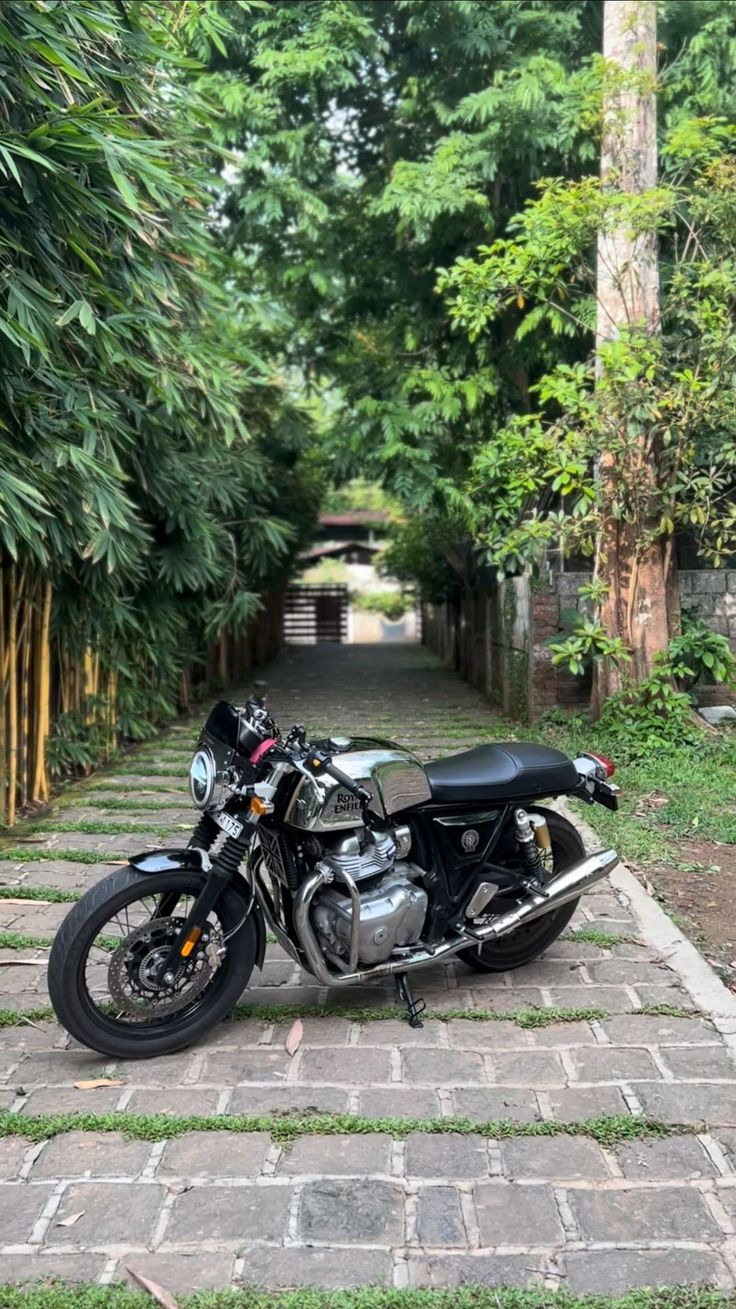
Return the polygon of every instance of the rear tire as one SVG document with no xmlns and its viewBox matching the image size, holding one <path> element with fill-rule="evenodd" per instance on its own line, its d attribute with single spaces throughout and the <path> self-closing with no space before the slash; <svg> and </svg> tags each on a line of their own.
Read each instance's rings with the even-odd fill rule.
<svg viewBox="0 0 736 1309">
<path fill-rule="evenodd" d="M 507 936 L 480 946 L 460 951 L 457 956 L 477 972 L 503 972 L 522 967 L 537 958 L 560 936 L 572 918 L 579 903 L 579 897 L 536 919 Z M 577 829 L 559 814 L 546 808 L 543 812 L 547 820 L 552 843 L 553 874 L 560 873 L 585 856 L 585 848 Z"/>
<path fill-rule="evenodd" d="M 116 870 L 91 888 L 77 903 L 62 923 L 54 941 L 49 958 L 48 983 L 51 1002 L 61 1025 L 80 1043 L 111 1058 L 149 1058 L 174 1053 L 195 1043 L 231 1011 L 245 989 L 256 960 L 257 934 L 253 908 L 245 919 L 246 901 L 233 889 L 227 889 L 218 900 L 215 911 L 227 938 L 227 953 L 191 1009 L 147 1025 L 135 1022 L 126 1024 L 94 1007 L 86 985 L 87 960 L 95 939 L 114 914 L 144 896 L 154 897 L 173 891 L 191 895 L 202 889 L 202 876 L 182 870 L 146 877 L 128 867 Z"/>
</svg>

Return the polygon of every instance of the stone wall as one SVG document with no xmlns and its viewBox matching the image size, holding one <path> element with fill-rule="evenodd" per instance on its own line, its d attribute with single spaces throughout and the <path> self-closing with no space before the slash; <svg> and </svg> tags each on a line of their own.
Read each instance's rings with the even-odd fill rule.
<svg viewBox="0 0 736 1309">
<path fill-rule="evenodd" d="M 728 637 L 732 648 L 736 649 L 736 569 L 679 571 L 679 585 L 682 609 L 694 616 L 702 618 L 712 629 Z"/>
<path fill-rule="evenodd" d="M 510 578 L 499 584 L 494 581 L 478 582 L 453 602 L 423 607 L 423 642 L 511 717 L 530 722 L 557 704 L 569 710 L 586 708 L 590 700 L 591 674 L 579 677 L 553 665 L 548 640 L 561 635 L 570 610 L 585 611 L 578 591 L 591 577 L 591 573 L 569 572 L 538 578 L 527 576 Z M 682 570 L 679 575 L 682 610 L 702 618 L 715 630 L 727 636 L 736 650 L 736 570 Z M 724 700 L 723 687 L 714 692 L 716 700 Z"/>
</svg>

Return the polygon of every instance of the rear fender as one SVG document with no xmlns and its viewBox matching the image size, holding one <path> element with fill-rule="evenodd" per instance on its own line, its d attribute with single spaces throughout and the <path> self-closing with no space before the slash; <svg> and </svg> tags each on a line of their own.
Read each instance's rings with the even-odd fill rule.
<svg viewBox="0 0 736 1309">
<path fill-rule="evenodd" d="M 178 870 L 199 873 L 204 884 L 212 864 L 207 852 L 198 848 L 183 848 L 152 851 L 131 857 L 129 862 L 132 869 L 139 874 L 148 876 Z M 265 958 L 266 940 L 266 932 L 263 914 L 254 900 L 248 884 L 238 879 L 231 884 L 233 890 L 241 897 L 251 913 L 256 931 L 256 968 L 261 969 Z"/>
</svg>

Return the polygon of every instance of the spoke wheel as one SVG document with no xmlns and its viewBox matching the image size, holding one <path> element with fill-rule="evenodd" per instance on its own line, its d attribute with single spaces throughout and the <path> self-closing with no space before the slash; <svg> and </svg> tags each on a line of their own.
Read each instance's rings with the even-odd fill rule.
<svg viewBox="0 0 736 1309">
<path fill-rule="evenodd" d="M 161 977 L 161 966 L 203 883 L 197 874 L 179 871 L 147 878 L 125 868 L 110 875 L 86 894 L 65 920 L 52 948 L 49 967 L 49 991 L 58 1017 L 70 1033 L 89 1047 L 114 1056 L 146 1057 L 186 1047 L 230 1010 L 246 986 L 255 959 L 257 939 L 254 920 L 247 912 L 247 900 L 230 888 L 220 897 L 190 958 L 181 962 L 174 973 Z M 160 912 L 175 907 L 176 914 Z"/>
</svg>

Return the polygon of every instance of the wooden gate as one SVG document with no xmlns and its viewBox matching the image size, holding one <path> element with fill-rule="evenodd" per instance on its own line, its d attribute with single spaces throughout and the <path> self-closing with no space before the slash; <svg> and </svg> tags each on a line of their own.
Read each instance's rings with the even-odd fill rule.
<svg viewBox="0 0 736 1309">
<path fill-rule="evenodd" d="M 312 644 L 324 642 L 345 642 L 347 638 L 348 588 L 344 584 L 324 585 L 304 585 L 292 586 L 286 593 L 284 617 L 284 636 L 287 644 Z"/>
</svg>

